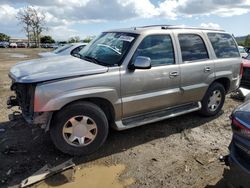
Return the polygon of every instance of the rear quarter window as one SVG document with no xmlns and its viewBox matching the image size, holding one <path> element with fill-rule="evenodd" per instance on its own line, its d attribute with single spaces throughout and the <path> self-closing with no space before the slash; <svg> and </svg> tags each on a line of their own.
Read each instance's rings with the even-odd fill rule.
<svg viewBox="0 0 250 188">
<path fill-rule="evenodd" d="M 227 58 L 240 57 L 240 56 L 237 45 L 234 40 L 232 36 L 228 34 L 220 33 L 208 33 L 207 35 L 211 43 L 215 53 L 218 59 L 219 58 Z"/>
</svg>

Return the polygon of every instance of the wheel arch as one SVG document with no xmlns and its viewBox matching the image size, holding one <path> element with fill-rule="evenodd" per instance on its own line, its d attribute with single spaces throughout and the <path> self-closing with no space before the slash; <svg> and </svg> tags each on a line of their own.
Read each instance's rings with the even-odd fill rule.
<svg viewBox="0 0 250 188">
<path fill-rule="evenodd" d="M 97 97 L 89 97 L 91 98 L 86 98 L 80 99 L 73 101 L 70 102 L 64 105 L 60 110 L 56 111 L 53 112 L 50 120 L 48 124 L 47 125 L 45 130 L 48 131 L 50 129 L 51 123 L 53 119 L 53 118 L 56 114 L 58 112 L 64 108 L 75 103 L 82 102 L 89 102 L 94 104 L 101 108 L 101 109 L 105 114 L 108 120 L 109 124 L 110 125 L 114 123 L 115 119 L 115 111 L 114 107 L 111 102 L 106 99 Z"/>
<path fill-rule="evenodd" d="M 230 82 L 229 78 L 225 77 L 221 77 L 223 78 L 218 78 L 211 83 L 211 85 L 215 83 L 216 82 L 222 84 L 224 88 L 226 93 L 228 93 L 228 92 L 230 88 Z"/>
</svg>

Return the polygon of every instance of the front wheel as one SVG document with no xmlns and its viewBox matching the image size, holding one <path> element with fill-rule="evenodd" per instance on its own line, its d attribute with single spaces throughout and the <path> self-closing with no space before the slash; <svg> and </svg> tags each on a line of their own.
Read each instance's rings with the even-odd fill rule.
<svg viewBox="0 0 250 188">
<path fill-rule="evenodd" d="M 96 151 L 99 147 L 103 145 L 107 137 L 109 128 L 107 119 L 104 112 L 96 105 L 88 102 L 79 102 L 70 105 L 66 107 L 57 113 L 53 119 L 52 124 L 50 130 L 50 135 L 53 142 L 58 149 L 65 153 L 72 155 L 88 155 Z"/>
<path fill-rule="evenodd" d="M 202 109 L 200 110 L 200 114 L 204 115 L 205 116 L 213 116 L 217 114 L 222 108 L 225 100 L 225 89 L 222 84 L 215 82 L 208 88 L 207 92 L 204 97 L 202 101 L 201 100 L 202 105 Z"/>
</svg>

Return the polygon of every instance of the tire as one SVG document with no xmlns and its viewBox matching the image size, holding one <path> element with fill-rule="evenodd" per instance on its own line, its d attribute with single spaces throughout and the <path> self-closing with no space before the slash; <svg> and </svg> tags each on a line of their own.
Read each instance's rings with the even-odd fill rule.
<svg viewBox="0 0 250 188">
<path fill-rule="evenodd" d="M 88 155 L 98 150 L 98 148 L 102 146 L 106 140 L 108 134 L 109 128 L 108 121 L 106 117 L 104 112 L 96 105 L 92 103 L 86 102 L 77 102 L 65 107 L 57 113 L 55 115 L 52 120 L 52 123 L 50 129 L 50 135 L 52 140 L 54 144 L 58 149 L 64 153 L 74 156 L 75 155 Z"/>
<path fill-rule="evenodd" d="M 199 111 L 201 115 L 209 117 L 211 116 L 215 116 L 222 108 L 224 104 L 225 98 L 225 89 L 221 83 L 215 82 L 209 87 L 206 93 L 201 102 L 202 106 L 201 110 Z M 218 105 L 218 103 L 219 99 L 220 98 L 220 101 Z M 215 105 L 210 105 L 213 104 Z M 221 96 L 219 97 L 217 96 Z"/>
</svg>

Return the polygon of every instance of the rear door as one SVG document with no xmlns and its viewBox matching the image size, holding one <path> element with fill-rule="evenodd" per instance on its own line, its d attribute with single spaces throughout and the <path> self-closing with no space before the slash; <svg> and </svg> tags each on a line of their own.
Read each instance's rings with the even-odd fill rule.
<svg viewBox="0 0 250 188">
<path fill-rule="evenodd" d="M 215 75 L 214 74 L 214 61 L 210 57 L 213 55 L 208 52 L 210 51 L 203 33 L 201 31 L 193 33 L 191 32 L 185 32 L 185 33 L 178 31 L 175 36 L 178 44 L 179 57 L 181 76 L 182 103 L 186 103 L 200 101 L 203 97 L 207 89 L 210 84 L 214 79 Z"/>
</svg>

